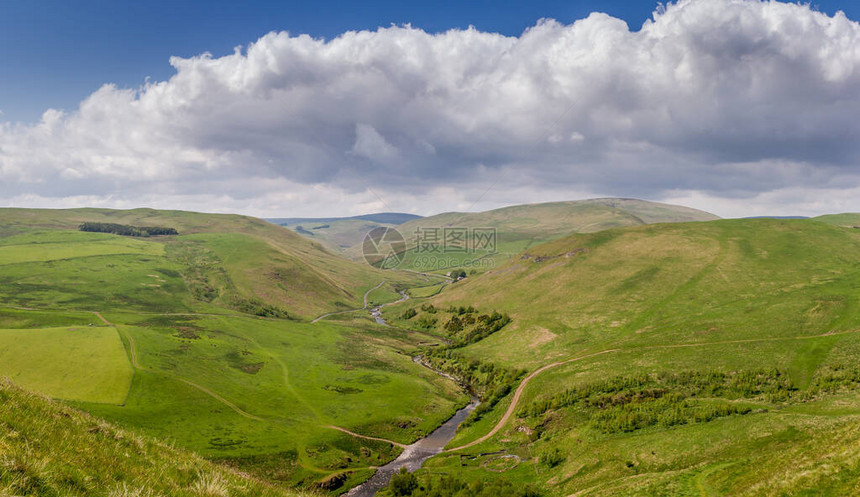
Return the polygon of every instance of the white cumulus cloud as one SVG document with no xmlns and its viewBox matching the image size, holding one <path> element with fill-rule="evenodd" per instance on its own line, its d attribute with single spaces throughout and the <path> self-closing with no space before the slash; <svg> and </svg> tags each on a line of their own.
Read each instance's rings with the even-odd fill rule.
<svg viewBox="0 0 860 497">
<path fill-rule="evenodd" d="M 729 206 L 746 205 L 759 214 L 792 210 L 791 214 L 860 209 L 847 201 L 860 186 L 860 119 L 860 25 L 842 14 L 828 16 L 803 5 L 753 0 L 679 0 L 633 31 L 621 20 L 597 13 L 568 25 L 544 19 L 517 38 L 470 29 L 431 34 L 410 26 L 345 33 L 329 41 L 276 31 L 229 55 L 170 59 L 177 73 L 167 81 L 149 82 L 134 90 L 104 85 L 70 112 L 47 110 L 38 124 L 0 124 L 0 202 L 18 205 L 138 205 L 205 210 L 233 210 L 260 215 L 283 216 L 344 213 L 357 206 L 428 213 L 456 208 L 485 208 L 517 202 L 604 195 L 684 200 L 726 215 L 741 212 Z"/>
</svg>

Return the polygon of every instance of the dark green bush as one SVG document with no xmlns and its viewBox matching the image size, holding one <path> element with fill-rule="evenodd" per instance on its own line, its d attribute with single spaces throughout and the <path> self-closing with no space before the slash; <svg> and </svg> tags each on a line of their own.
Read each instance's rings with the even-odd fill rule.
<svg viewBox="0 0 860 497">
<path fill-rule="evenodd" d="M 418 483 L 414 474 L 407 472 L 406 467 L 401 467 L 400 471 L 392 477 L 389 487 L 394 496 L 406 496 L 413 495 L 413 493 L 418 487 Z"/>
</svg>

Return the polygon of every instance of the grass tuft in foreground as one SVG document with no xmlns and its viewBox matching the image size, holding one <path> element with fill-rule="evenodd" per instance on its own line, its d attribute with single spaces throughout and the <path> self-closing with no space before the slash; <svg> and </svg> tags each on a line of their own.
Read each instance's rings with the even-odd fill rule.
<svg viewBox="0 0 860 497">
<path fill-rule="evenodd" d="M 298 496 L 310 494 L 277 488 L 207 461 L 196 455 L 118 427 L 42 396 L 24 391 L 3 378 L 0 382 L 0 495 L 80 496 L 103 495 L 116 497 L 176 496 L 180 497 L 227 496 Z"/>
</svg>

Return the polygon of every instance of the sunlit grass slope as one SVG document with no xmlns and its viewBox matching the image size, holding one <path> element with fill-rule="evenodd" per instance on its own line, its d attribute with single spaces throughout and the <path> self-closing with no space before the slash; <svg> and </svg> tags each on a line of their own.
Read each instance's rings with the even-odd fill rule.
<svg viewBox="0 0 860 497">
<path fill-rule="evenodd" d="M 56 398 L 114 404 L 122 404 L 125 400 L 131 382 L 132 370 L 124 348 L 116 329 L 107 327 L 92 327 L 88 325 L 67 328 L 13 329 L 0 329 L 0 376 L 9 377 L 17 384 L 27 389 L 38 391 Z"/>
<path fill-rule="evenodd" d="M 277 489 L 254 479 L 206 461 L 198 456 L 106 422 L 41 396 L 24 391 L 5 380 L 0 381 L 0 495 L 81 496 L 103 495 L 120 497 L 161 495 L 183 497 L 196 497 L 222 495 L 238 496 L 296 496 L 302 494 L 289 490 Z"/>
<path fill-rule="evenodd" d="M 433 270 L 461 266 L 475 268 L 480 271 L 502 264 L 515 254 L 535 245 L 575 233 L 596 232 L 612 228 L 647 224 L 715 220 L 717 216 L 691 208 L 632 199 L 605 198 L 589 200 L 520 205 L 476 213 L 446 213 L 407 222 L 396 227 L 407 240 L 410 248 L 401 267 L 409 269 Z M 426 230 L 438 230 L 441 249 L 445 228 L 492 228 L 496 233 L 495 246 L 470 253 L 416 250 L 415 245 L 421 241 L 427 242 Z M 356 247 L 350 252 L 354 255 L 359 255 Z"/>
<path fill-rule="evenodd" d="M 456 302 L 503 310 L 511 314 L 515 324 L 474 346 L 474 354 L 489 354 L 514 366 L 531 366 L 581 350 L 620 345 L 635 346 L 657 343 L 692 343 L 758 337 L 780 337 L 817 334 L 860 326 L 856 288 L 860 281 L 860 233 L 812 221 L 728 220 L 704 223 L 656 225 L 576 235 L 526 250 L 515 260 L 479 278 L 463 281 L 449 288 L 434 300 L 440 307 Z"/>
<path fill-rule="evenodd" d="M 512 323 L 479 342 L 449 351 L 451 359 L 481 372 L 491 365 L 535 371 L 547 367 L 523 388 L 509 420 L 485 442 L 433 459 L 421 474 L 425 480 L 442 473 L 473 481 L 497 478 L 538 486 L 546 495 L 856 495 L 860 486 L 860 230 L 840 227 L 853 222 L 844 216 L 833 225 L 814 220 L 755 219 L 639 226 L 569 236 L 527 249 L 502 267 L 446 287 L 438 296 L 386 308 L 388 316 L 406 326 L 431 316 L 420 307 L 433 303 L 438 333 L 450 318 L 449 305 L 510 313 Z M 450 448 L 483 439 L 513 402 L 510 393 L 491 411 L 459 433 Z M 399 317 L 408 307 L 417 311 L 408 321 Z"/>
</svg>

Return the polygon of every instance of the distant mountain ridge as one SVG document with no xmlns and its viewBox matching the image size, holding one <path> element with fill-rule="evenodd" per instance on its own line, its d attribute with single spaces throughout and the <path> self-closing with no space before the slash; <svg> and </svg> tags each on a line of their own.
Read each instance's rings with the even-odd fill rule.
<svg viewBox="0 0 860 497">
<path fill-rule="evenodd" d="M 586 233 L 624 227 L 663 223 L 680 223 L 719 220 L 719 216 L 700 210 L 682 206 L 627 198 L 597 198 L 592 199 L 517 205 L 481 212 L 449 212 L 410 221 L 398 226 L 397 230 L 405 237 L 410 248 L 405 254 L 401 266 L 416 270 L 447 270 L 454 267 L 474 265 L 476 261 L 481 260 L 481 268 L 498 264 L 536 244 L 553 240 L 576 233 Z M 446 230 L 458 230 L 491 230 L 495 237 L 493 245 L 486 250 L 468 251 L 458 253 L 446 252 L 438 243 L 441 257 L 427 257 L 428 253 L 417 251 L 419 233 L 443 238 Z M 344 251 L 350 257 L 357 260 L 361 255 L 360 238 L 354 246 Z"/>
<path fill-rule="evenodd" d="M 283 226 L 312 223 L 323 223 L 347 220 L 356 220 L 369 221 L 382 224 L 398 225 L 410 221 L 422 218 L 422 216 L 406 213 L 385 212 L 357 216 L 343 217 L 313 218 L 269 218 L 263 219 L 269 222 Z"/>
</svg>

